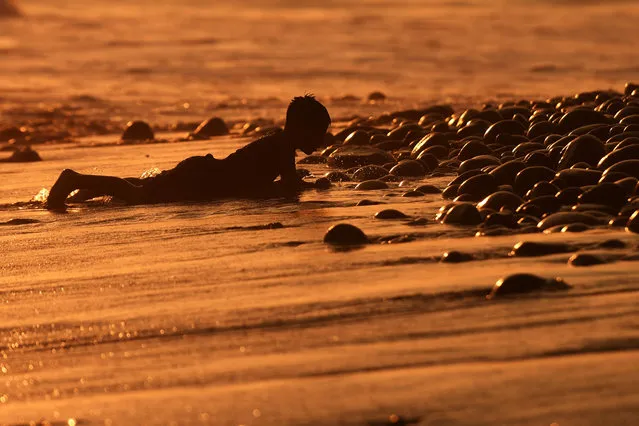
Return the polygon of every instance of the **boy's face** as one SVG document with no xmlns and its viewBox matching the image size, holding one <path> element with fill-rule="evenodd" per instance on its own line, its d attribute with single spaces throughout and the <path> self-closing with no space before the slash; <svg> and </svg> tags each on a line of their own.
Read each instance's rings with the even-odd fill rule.
<svg viewBox="0 0 639 426">
<path fill-rule="evenodd" d="M 314 130 L 306 129 L 298 132 L 296 136 L 296 140 L 299 141 L 297 147 L 303 152 L 308 155 L 310 155 L 320 147 L 324 144 L 325 136 L 327 129 L 319 130 Z"/>
</svg>

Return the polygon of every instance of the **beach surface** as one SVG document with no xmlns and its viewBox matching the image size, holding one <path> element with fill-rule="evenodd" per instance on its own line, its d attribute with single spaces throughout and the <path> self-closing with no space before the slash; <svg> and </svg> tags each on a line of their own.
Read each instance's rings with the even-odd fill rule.
<svg viewBox="0 0 639 426">
<path fill-rule="evenodd" d="M 252 140 L 237 134 L 200 141 L 177 141 L 187 133 L 174 130 L 178 122 L 195 122 L 216 114 L 233 124 L 260 117 L 280 121 L 290 96 L 314 91 L 336 119 L 335 131 L 352 117 L 439 103 L 476 107 L 485 102 L 566 95 L 590 89 L 620 89 L 639 72 L 634 40 L 639 39 L 639 7 L 633 2 L 524 2 L 434 1 L 290 2 L 286 1 L 206 2 L 75 2 L 23 0 L 17 4 L 24 17 L 0 21 L 0 117 L 1 126 L 25 126 L 34 136 L 54 135 L 35 146 L 44 161 L 0 166 L 0 424 L 109 425 L 549 425 L 572 426 L 635 425 L 639 418 L 639 307 L 638 235 L 619 228 L 570 233 L 474 237 L 475 230 L 435 223 L 436 211 L 447 202 L 438 194 L 405 199 L 396 184 L 383 191 L 356 191 L 352 182 L 304 192 L 298 199 L 238 200 L 128 207 L 105 199 L 73 205 L 64 213 L 48 212 L 39 201 L 64 167 L 98 175 L 137 176 L 150 169 L 167 169 L 189 156 L 211 153 L 220 159 Z M 563 278 L 571 290 L 487 301 L 486 296 L 498 279 L 519 272 Z M 522 241 L 566 242 L 616 260 L 584 269 L 567 265 L 571 253 L 523 259 L 507 256 L 515 243 Z M 322 241 L 327 228 L 338 223 L 353 223 L 378 242 L 353 250 L 335 250 Z M 118 138 L 125 122 L 135 119 L 148 119 L 164 143 L 122 145 Z M 425 226 L 375 219 L 375 212 L 394 207 L 413 218 L 427 218 Z M 453 250 L 474 254 L 475 260 L 460 264 L 439 263 L 442 253 Z M 414 187 L 427 182 L 443 189 L 453 177 L 415 178 Z M 594 246 L 612 238 L 624 242 L 625 248 L 603 250 Z M 367 93 L 380 89 L 389 97 L 385 102 L 366 103 Z M 328 171 L 326 165 L 303 165 L 317 178 Z M 378 200 L 383 205 L 355 206 L 362 199 Z"/>
</svg>

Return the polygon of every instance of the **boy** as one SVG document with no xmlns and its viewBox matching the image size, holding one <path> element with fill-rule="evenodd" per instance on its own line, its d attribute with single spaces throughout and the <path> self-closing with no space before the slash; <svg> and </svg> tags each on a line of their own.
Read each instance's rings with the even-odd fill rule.
<svg viewBox="0 0 639 426">
<path fill-rule="evenodd" d="M 297 175 L 295 165 L 295 152 L 297 148 L 309 155 L 323 144 L 325 135 L 330 123 L 330 117 L 326 108 L 311 95 L 292 99 L 287 110 L 285 129 L 281 132 L 260 138 L 221 160 L 216 159 L 211 155 L 190 157 L 179 163 L 176 167 L 146 179 L 122 178 L 110 176 L 84 175 L 69 169 L 63 171 L 51 189 L 46 205 L 47 209 L 62 209 L 69 194 L 76 189 L 84 190 L 93 195 L 110 195 L 131 204 L 144 204 L 183 201 L 200 201 L 232 196 L 265 196 L 284 193 L 289 194 L 299 191 L 304 186 L 314 185 L 302 181 Z M 273 182 L 279 175 L 281 180 Z"/>
</svg>

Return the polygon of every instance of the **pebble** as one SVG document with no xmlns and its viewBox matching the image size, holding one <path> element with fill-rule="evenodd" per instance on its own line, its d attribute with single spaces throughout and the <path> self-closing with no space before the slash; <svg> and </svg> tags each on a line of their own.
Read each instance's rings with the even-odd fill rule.
<svg viewBox="0 0 639 426">
<path fill-rule="evenodd" d="M 193 135 L 199 137 L 203 138 L 207 138 L 216 136 L 220 136 L 229 134 L 229 129 L 224 120 L 218 117 L 213 117 L 208 119 L 203 122 L 194 130 Z"/>
<path fill-rule="evenodd" d="M 375 213 L 374 217 L 377 219 L 392 219 L 390 220 L 399 219 L 405 219 L 410 217 L 407 215 L 395 209 L 386 209 Z"/>
<path fill-rule="evenodd" d="M 355 171 L 352 176 L 353 180 L 361 182 L 378 179 L 387 175 L 388 171 L 384 168 L 380 166 L 376 165 L 368 165 L 360 168 Z"/>
<path fill-rule="evenodd" d="M 476 207 L 471 203 L 467 203 L 463 203 L 455 204 L 446 212 L 441 221 L 445 224 L 458 225 L 477 225 L 482 222 L 482 218 Z"/>
<path fill-rule="evenodd" d="M 155 138 L 154 133 L 150 126 L 146 122 L 142 121 L 129 121 L 121 137 L 122 141 L 135 141 L 154 140 Z"/>
<path fill-rule="evenodd" d="M 521 241 L 516 243 L 509 254 L 512 257 L 534 257 L 545 256 L 553 254 L 566 253 L 574 251 L 573 247 L 564 243 L 545 242 L 527 241 Z"/>
<path fill-rule="evenodd" d="M 474 260 L 474 256 L 470 254 L 457 251 L 448 251 L 443 254 L 440 260 L 441 263 L 459 263 L 466 262 Z"/>
<path fill-rule="evenodd" d="M 502 278 L 497 281 L 488 295 L 486 299 L 492 299 L 498 296 L 506 296 L 531 293 L 535 292 L 556 291 L 560 291 L 572 288 L 560 278 L 547 279 L 532 274 L 522 273 L 518 273 Z"/>
<path fill-rule="evenodd" d="M 355 188 L 357 190 L 375 190 L 388 189 L 388 185 L 384 182 L 379 180 L 368 180 L 358 184 Z"/>
<path fill-rule="evenodd" d="M 569 258 L 568 263 L 570 266 L 579 267 L 598 265 L 606 263 L 606 261 L 601 257 L 593 254 L 585 253 L 576 253 Z"/>
<path fill-rule="evenodd" d="M 324 237 L 324 242 L 328 244 L 337 245 L 361 245 L 366 244 L 370 241 L 362 230 L 355 226 L 350 224 L 336 224 L 329 228 Z"/>
</svg>

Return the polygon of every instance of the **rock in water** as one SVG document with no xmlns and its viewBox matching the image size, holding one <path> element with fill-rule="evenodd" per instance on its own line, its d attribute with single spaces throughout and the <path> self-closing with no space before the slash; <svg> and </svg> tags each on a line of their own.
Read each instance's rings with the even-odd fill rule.
<svg viewBox="0 0 639 426">
<path fill-rule="evenodd" d="M 150 126 L 146 122 L 142 121 L 129 121 L 121 137 L 122 141 L 135 141 L 154 140 L 154 134 Z"/>
<path fill-rule="evenodd" d="M 472 254 L 456 251 L 448 251 L 443 254 L 440 260 L 441 263 L 458 263 L 470 261 L 475 260 Z"/>
<path fill-rule="evenodd" d="M 377 219 L 405 219 L 409 217 L 405 214 L 395 209 L 386 209 L 378 212 L 373 216 Z"/>
<path fill-rule="evenodd" d="M 498 296 L 505 296 L 546 291 L 555 291 L 566 290 L 572 288 L 560 278 L 547 279 L 531 274 L 522 273 L 509 276 L 498 280 L 487 297 L 487 299 L 492 299 Z"/>
<path fill-rule="evenodd" d="M 599 256 L 593 254 L 585 253 L 576 253 L 568 259 L 568 264 L 572 266 L 578 267 L 598 265 L 606 263 L 604 259 Z"/>
<path fill-rule="evenodd" d="M 33 162 L 42 161 L 42 160 L 38 153 L 29 146 L 26 146 L 13 152 L 9 158 L 0 160 L 0 162 Z"/>
<path fill-rule="evenodd" d="M 566 253 L 574 250 L 570 245 L 563 243 L 549 243 L 529 241 L 519 241 L 508 255 L 514 257 L 533 257 L 551 255 L 551 254 Z"/>
<path fill-rule="evenodd" d="M 203 122 L 197 127 L 193 133 L 193 135 L 202 138 L 225 135 L 229 133 L 228 127 L 225 122 L 221 118 L 217 117 L 213 117 L 208 119 Z"/>
<path fill-rule="evenodd" d="M 639 233 L 639 210 L 636 210 L 630 217 L 627 223 L 626 228 L 627 231 L 635 233 Z"/>
<path fill-rule="evenodd" d="M 367 244 L 369 240 L 365 233 L 356 226 L 348 224 L 338 224 L 330 227 L 324 237 L 324 242 L 328 244 L 337 245 L 360 245 Z"/>
</svg>

